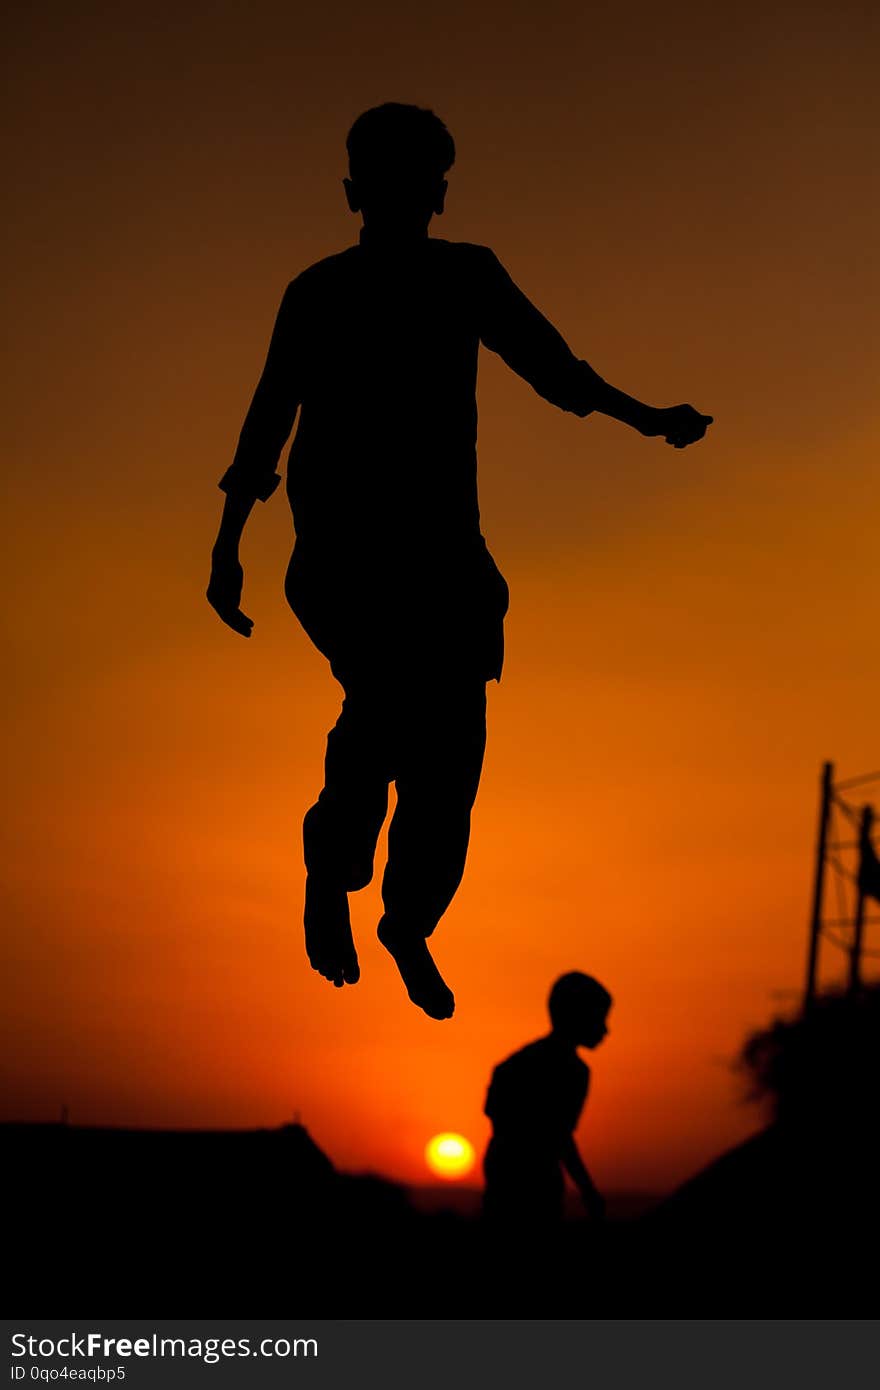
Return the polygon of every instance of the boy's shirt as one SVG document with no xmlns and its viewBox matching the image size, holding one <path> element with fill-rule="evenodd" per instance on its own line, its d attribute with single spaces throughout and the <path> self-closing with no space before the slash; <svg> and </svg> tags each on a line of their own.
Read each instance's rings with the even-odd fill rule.
<svg viewBox="0 0 880 1390">
<path fill-rule="evenodd" d="M 301 417 L 289 459 L 288 488 L 298 539 L 310 545 L 363 545 L 370 539 L 397 542 L 444 539 L 447 544 L 479 532 L 476 480 L 476 381 L 479 343 L 495 351 L 541 395 L 560 408 L 584 417 L 592 411 L 597 374 L 572 353 L 561 336 L 516 286 L 489 248 L 425 237 L 391 249 L 373 245 L 363 232 L 359 244 L 316 263 L 291 282 L 283 296 L 263 373 L 243 426 L 234 461 L 219 484 L 224 491 L 239 488 L 266 500 L 278 486 L 277 462 L 300 406 Z"/>
<path fill-rule="evenodd" d="M 506 586 L 488 554 L 481 534 L 477 487 L 477 363 L 480 343 L 495 351 L 546 400 L 583 418 L 592 411 L 599 376 L 571 352 L 561 335 L 527 299 L 487 247 L 423 236 L 391 247 L 373 243 L 364 230 L 358 244 L 314 264 L 293 280 L 284 293 L 263 371 L 221 489 L 267 500 L 278 486 L 277 462 L 299 411 L 299 421 L 288 460 L 287 487 L 297 538 L 287 594 L 307 630 L 333 636 L 369 625 L 378 611 L 390 633 L 416 634 L 427 650 L 439 631 L 439 646 L 451 647 L 442 634 L 445 614 L 450 634 L 467 624 L 469 604 L 483 611 L 472 646 L 481 647 L 486 678 L 499 677 L 503 650 L 498 633 L 507 602 Z"/>
<path fill-rule="evenodd" d="M 522 1048 L 495 1068 L 486 1099 L 485 1112 L 493 1123 L 493 1141 L 513 1142 L 516 1150 L 523 1150 L 528 1154 L 558 1157 L 563 1144 L 574 1131 L 579 1120 L 589 1087 L 589 1069 L 573 1049 L 551 1034 Z"/>
</svg>

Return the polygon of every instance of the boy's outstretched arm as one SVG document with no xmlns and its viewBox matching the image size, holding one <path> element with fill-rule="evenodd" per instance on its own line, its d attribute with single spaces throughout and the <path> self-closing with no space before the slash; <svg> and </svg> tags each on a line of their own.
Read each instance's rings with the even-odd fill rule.
<svg viewBox="0 0 880 1390">
<path fill-rule="evenodd" d="M 684 404 L 660 409 L 646 404 L 608 384 L 587 362 L 576 358 L 561 335 L 518 288 L 492 251 L 479 247 L 482 259 L 478 296 L 481 340 L 548 401 L 583 418 L 595 410 L 623 422 L 646 436 L 658 436 L 680 449 L 702 438 L 713 419 Z"/>
<path fill-rule="evenodd" d="M 574 1136 L 570 1134 L 565 1141 L 560 1157 L 563 1164 L 580 1192 L 584 1204 L 590 1216 L 598 1221 L 603 1218 L 605 1213 L 605 1205 L 604 1200 L 595 1185 L 580 1155 Z"/>
<path fill-rule="evenodd" d="M 295 324 L 295 280 L 285 292 L 277 315 L 265 365 L 244 422 L 233 461 L 218 484 L 226 496 L 222 517 L 212 552 L 211 575 L 207 591 L 208 601 L 225 623 L 244 636 L 249 637 L 254 623 L 240 609 L 243 573 L 239 558 L 240 539 L 256 500 L 268 501 L 280 483 L 280 475 L 276 472 L 279 456 L 292 428 L 298 406 Z"/>
<path fill-rule="evenodd" d="M 663 437 L 666 443 L 677 448 L 683 448 L 703 438 L 709 425 L 714 421 L 712 416 L 701 414 L 688 403 L 669 407 L 650 407 L 603 381 L 597 388 L 594 409 L 632 427 L 645 436 Z"/>
</svg>

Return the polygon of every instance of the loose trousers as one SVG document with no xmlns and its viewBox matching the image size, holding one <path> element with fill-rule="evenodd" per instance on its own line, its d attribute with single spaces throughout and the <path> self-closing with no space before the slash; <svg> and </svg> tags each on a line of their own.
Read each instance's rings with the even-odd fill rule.
<svg viewBox="0 0 880 1390">
<path fill-rule="evenodd" d="M 341 714 L 327 741 L 324 788 L 304 819 L 303 834 L 307 873 L 323 876 L 352 892 L 370 883 L 378 837 L 387 812 L 390 782 L 396 783 L 397 803 L 388 834 L 388 860 L 381 888 L 387 918 L 418 935 L 429 937 L 454 896 L 463 876 L 469 839 L 471 812 L 478 788 L 486 741 L 486 680 L 462 673 L 414 679 L 367 676 L 347 678 Z"/>
</svg>

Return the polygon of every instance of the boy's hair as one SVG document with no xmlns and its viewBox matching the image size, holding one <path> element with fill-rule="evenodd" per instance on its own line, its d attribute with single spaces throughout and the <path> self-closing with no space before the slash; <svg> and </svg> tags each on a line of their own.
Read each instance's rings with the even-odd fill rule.
<svg viewBox="0 0 880 1390">
<path fill-rule="evenodd" d="M 451 134 L 441 119 L 431 110 L 411 105 L 389 102 L 366 111 L 356 119 L 347 136 L 346 144 L 351 179 L 368 181 L 377 175 L 403 174 L 421 181 L 427 179 L 441 179 L 455 161 L 455 146 Z"/>
<path fill-rule="evenodd" d="M 602 1020 L 612 1004 L 612 996 L 596 979 L 581 972 L 575 971 L 561 976 L 553 985 L 547 1002 L 553 1028 L 566 1031 L 582 1022 L 585 1016 L 597 1021 Z"/>
</svg>

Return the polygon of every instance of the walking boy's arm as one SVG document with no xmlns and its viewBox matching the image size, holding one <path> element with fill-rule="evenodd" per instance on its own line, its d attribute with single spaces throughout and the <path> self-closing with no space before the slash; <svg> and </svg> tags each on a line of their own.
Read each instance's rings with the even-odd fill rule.
<svg viewBox="0 0 880 1390">
<path fill-rule="evenodd" d="M 280 475 L 276 472 L 279 456 L 292 428 L 299 402 L 297 391 L 295 281 L 287 288 L 281 302 L 263 370 L 244 422 L 233 461 L 218 484 L 226 496 L 218 534 L 212 552 L 211 577 L 207 592 L 208 600 L 225 623 L 244 636 L 249 636 L 254 623 L 240 609 L 243 574 L 238 554 L 240 539 L 256 500 L 268 501 L 280 483 Z"/>
<path fill-rule="evenodd" d="M 478 298 L 481 340 L 550 402 L 583 418 L 596 410 L 622 422 L 646 436 L 661 436 L 671 445 L 682 448 L 702 438 L 712 418 L 685 404 L 664 408 L 652 407 L 608 384 L 586 361 L 576 358 L 563 338 L 515 284 L 492 251 L 480 247 L 483 258 L 479 278 Z"/>
<path fill-rule="evenodd" d="M 565 1141 L 560 1157 L 562 1162 L 581 1194 L 584 1204 L 592 1217 L 599 1219 L 604 1215 L 604 1201 L 586 1167 L 579 1152 L 574 1136 L 570 1134 Z"/>
</svg>

